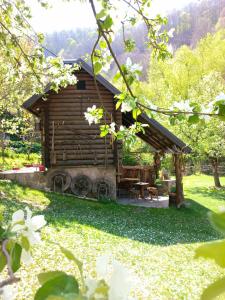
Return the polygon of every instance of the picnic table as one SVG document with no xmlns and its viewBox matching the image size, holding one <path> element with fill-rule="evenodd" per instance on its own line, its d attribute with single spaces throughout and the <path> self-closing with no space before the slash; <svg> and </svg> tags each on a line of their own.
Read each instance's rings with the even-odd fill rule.
<svg viewBox="0 0 225 300">
<path fill-rule="evenodd" d="M 147 182 L 138 182 L 133 184 L 138 187 L 139 187 L 140 193 L 141 198 L 144 199 L 145 197 L 144 192 L 147 187 L 148 185 L 149 187 L 149 183 Z"/>
</svg>

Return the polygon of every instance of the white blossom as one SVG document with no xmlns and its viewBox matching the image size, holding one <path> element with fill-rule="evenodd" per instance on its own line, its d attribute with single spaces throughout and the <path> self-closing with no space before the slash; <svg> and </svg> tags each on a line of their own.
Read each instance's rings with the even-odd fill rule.
<svg viewBox="0 0 225 300">
<path fill-rule="evenodd" d="M 222 91 L 218 96 L 217 95 L 215 99 L 216 101 L 225 100 L 225 95 Z"/>
<path fill-rule="evenodd" d="M 1 289 L 0 290 L 0 295 L 2 300 L 12 300 L 16 299 L 17 293 L 17 291 L 15 285 L 8 285 L 6 286 Z"/>
<path fill-rule="evenodd" d="M 168 32 L 168 35 L 171 39 L 174 35 L 175 28 L 171 28 Z"/>
<path fill-rule="evenodd" d="M 111 277 L 109 281 L 109 300 L 127 300 L 131 289 L 132 287 L 132 283 L 129 272 L 128 271 L 124 266 L 117 261 L 115 260 L 113 263 L 113 271 L 111 275 Z"/>
<path fill-rule="evenodd" d="M 98 285 L 98 281 L 92 278 L 86 278 L 85 280 L 85 284 L 87 288 L 87 290 L 86 294 L 87 298 L 88 298 L 92 297 L 95 292 L 96 289 Z"/>
<path fill-rule="evenodd" d="M 85 118 L 88 122 L 90 126 L 93 123 L 98 124 L 103 115 L 103 113 L 102 109 L 97 109 L 96 105 L 91 106 L 93 107 L 88 107 L 87 110 L 88 111 L 84 113 Z"/>
<path fill-rule="evenodd" d="M 141 65 L 137 64 L 133 64 L 131 59 L 129 56 L 126 61 L 126 67 L 132 72 L 138 71 L 142 71 L 142 69 L 143 69 Z"/>
<path fill-rule="evenodd" d="M 192 112 L 193 109 L 192 108 L 190 105 L 190 100 L 185 100 L 187 101 L 183 101 L 175 102 L 173 106 L 175 108 L 177 108 L 181 111 L 188 112 Z"/>
<path fill-rule="evenodd" d="M 24 249 L 22 249 L 21 257 L 21 261 L 26 265 L 28 265 L 32 263 L 33 261 L 33 259 L 29 251 L 27 251 Z"/>
<path fill-rule="evenodd" d="M 97 258 L 96 263 L 96 268 L 97 276 L 101 278 L 106 278 L 107 275 L 109 271 L 109 256 L 105 255 L 103 256 L 101 256 Z"/>
</svg>

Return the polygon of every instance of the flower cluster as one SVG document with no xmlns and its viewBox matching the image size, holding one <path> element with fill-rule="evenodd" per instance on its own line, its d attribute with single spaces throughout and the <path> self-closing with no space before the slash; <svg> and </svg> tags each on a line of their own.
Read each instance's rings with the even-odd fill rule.
<svg viewBox="0 0 225 300">
<path fill-rule="evenodd" d="M 97 124 L 98 124 L 103 116 L 103 109 L 101 108 L 97 108 L 96 105 L 91 106 L 93 107 L 88 107 L 87 110 L 88 111 L 84 113 L 85 119 L 88 121 L 89 125 L 94 124 L 92 123 Z"/>
<path fill-rule="evenodd" d="M 134 280 L 131 276 L 130 272 L 120 263 L 116 260 L 113 260 L 110 267 L 110 258 L 107 256 L 102 256 L 97 259 L 96 264 L 96 271 L 98 279 L 88 278 L 87 277 L 85 281 L 87 289 L 86 295 L 88 299 L 97 299 L 120 300 L 125 300 L 129 299 L 131 290 L 134 286 Z"/>
<path fill-rule="evenodd" d="M 46 222 L 43 215 L 33 216 L 32 218 L 32 213 L 30 209 L 27 207 L 25 208 L 26 212 L 26 217 L 23 210 L 19 210 L 15 212 L 12 216 L 11 231 L 13 233 L 15 233 L 15 238 L 20 245 L 22 246 L 22 250 L 21 259 L 23 263 L 28 264 L 33 261 L 30 252 L 30 246 L 41 242 L 41 240 L 40 235 L 38 231 L 47 224 L 46 223 Z"/>
</svg>

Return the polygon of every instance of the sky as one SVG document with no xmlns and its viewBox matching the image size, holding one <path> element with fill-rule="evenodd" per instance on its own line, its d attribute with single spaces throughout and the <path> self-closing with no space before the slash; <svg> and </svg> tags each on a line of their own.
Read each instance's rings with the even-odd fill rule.
<svg viewBox="0 0 225 300">
<path fill-rule="evenodd" d="M 25 0 L 31 6 L 32 12 L 33 17 L 31 21 L 31 25 L 33 26 L 36 31 L 46 33 L 57 31 L 88 27 L 94 27 L 95 25 L 94 19 L 87 0 L 86 3 L 81 3 L 78 1 L 71 0 L 70 2 L 66 2 L 61 0 L 50 0 L 50 3 L 52 3 L 52 8 L 46 9 L 42 8 L 35 0 Z M 154 14 L 160 13 L 161 14 L 165 14 L 169 11 L 173 9 L 182 9 L 182 7 L 191 2 L 195 2 L 200 0 L 154 0 L 151 9 Z"/>
</svg>

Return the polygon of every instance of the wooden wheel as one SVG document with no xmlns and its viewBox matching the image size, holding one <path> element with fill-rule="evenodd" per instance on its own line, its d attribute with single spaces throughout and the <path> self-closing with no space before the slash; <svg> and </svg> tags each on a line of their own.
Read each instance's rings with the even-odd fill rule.
<svg viewBox="0 0 225 300">
<path fill-rule="evenodd" d="M 101 179 L 98 179 L 94 182 L 92 191 L 95 197 L 100 200 L 108 199 L 112 198 L 114 189 L 114 186 L 112 182 L 107 179 L 103 178 L 99 178 Z"/>
<path fill-rule="evenodd" d="M 85 197 L 91 192 L 92 188 L 92 183 L 91 179 L 87 176 L 83 175 L 78 175 L 72 179 L 71 186 L 70 186 L 72 193 L 79 197 Z"/>
<path fill-rule="evenodd" d="M 69 174 L 67 172 L 59 170 L 57 170 L 50 174 L 48 181 L 51 189 L 51 190 L 59 192 L 65 192 L 70 186 L 71 182 L 71 178 Z"/>
</svg>

